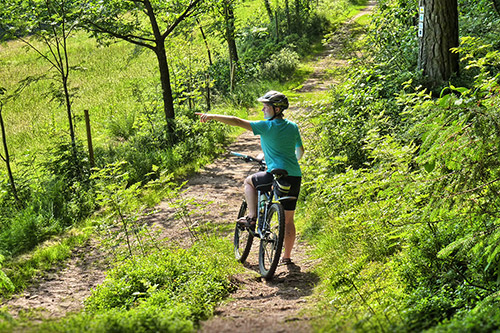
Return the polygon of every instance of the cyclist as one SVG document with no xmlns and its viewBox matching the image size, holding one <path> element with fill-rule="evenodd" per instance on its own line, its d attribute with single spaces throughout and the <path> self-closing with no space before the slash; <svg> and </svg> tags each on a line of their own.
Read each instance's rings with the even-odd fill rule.
<svg viewBox="0 0 500 333">
<path fill-rule="evenodd" d="M 258 172 L 246 178 L 245 183 L 245 197 L 248 204 L 248 215 L 237 222 L 251 228 L 255 227 L 257 215 L 257 188 L 264 190 L 269 190 L 274 179 L 270 172 L 274 168 L 285 169 L 289 174 L 285 179 L 291 186 L 288 196 L 298 197 L 301 183 L 301 171 L 298 161 L 304 154 L 304 149 L 298 127 L 295 123 L 284 118 L 283 112 L 288 108 L 289 104 L 288 98 L 282 93 L 275 91 L 270 91 L 256 100 L 264 104 L 262 110 L 265 120 L 261 121 L 250 121 L 236 117 L 216 114 L 196 113 L 200 118 L 201 122 L 206 122 L 210 120 L 215 120 L 231 126 L 238 126 L 250 131 L 261 137 L 261 147 L 264 153 L 268 170 L 264 172 Z M 291 264 L 291 253 L 295 240 L 296 234 L 294 222 L 294 217 L 297 200 L 288 200 L 283 202 L 283 207 L 285 211 L 285 250 L 280 264 Z"/>
</svg>

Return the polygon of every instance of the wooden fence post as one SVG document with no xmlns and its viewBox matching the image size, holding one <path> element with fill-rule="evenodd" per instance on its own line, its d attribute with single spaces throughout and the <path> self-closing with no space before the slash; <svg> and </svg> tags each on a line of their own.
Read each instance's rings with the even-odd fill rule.
<svg viewBox="0 0 500 333">
<path fill-rule="evenodd" d="M 93 147 L 92 143 L 91 130 L 89 114 L 89 110 L 84 110 L 85 120 L 86 126 L 87 138 L 89 154 L 89 160 L 91 168 L 95 167 L 94 154 Z"/>
</svg>

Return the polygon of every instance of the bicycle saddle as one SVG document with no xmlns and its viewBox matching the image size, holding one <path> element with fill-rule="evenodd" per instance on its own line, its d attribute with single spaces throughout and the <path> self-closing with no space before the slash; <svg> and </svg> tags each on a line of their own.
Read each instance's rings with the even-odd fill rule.
<svg viewBox="0 0 500 333">
<path fill-rule="evenodd" d="M 282 169 L 272 169 L 270 173 L 277 176 L 281 176 L 285 177 L 288 176 L 288 172 L 286 170 Z"/>
</svg>

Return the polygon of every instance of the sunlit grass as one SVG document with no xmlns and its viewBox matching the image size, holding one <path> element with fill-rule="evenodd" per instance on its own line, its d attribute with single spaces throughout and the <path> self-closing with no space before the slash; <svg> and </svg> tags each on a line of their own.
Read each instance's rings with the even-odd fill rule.
<svg viewBox="0 0 500 333">
<path fill-rule="evenodd" d="M 250 1 L 245 1 L 237 6 L 235 12 L 235 16 L 238 17 L 237 24 L 239 26 L 245 26 L 248 22 L 257 18 L 261 18 L 263 20 L 269 20 L 269 19 L 262 0 L 252 0 Z"/>
<path fill-rule="evenodd" d="M 133 91 L 150 92 L 161 97 L 161 90 L 157 59 L 151 50 L 139 50 L 127 42 L 117 42 L 105 47 L 99 46 L 95 40 L 90 38 L 84 33 L 79 33 L 69 40 L 69 61 L 72 68 L 69 78 L 69 85 L 72 92 L 72 109 L 77 137 L 84 141 L 86 137 L 84 118 L 84 110 L 89 110 L 94 146 L 105 144 L 109 137 L 107 130 L 110 119 L 116 116 L 122 117 L 148 107 L 138 102 L 138 95 Z M 69 137 L 68 119 L 65 106 L 53 98 L 50 90 L 60 90 L 60 82 L 53 79 L 57 73 L 51 69 L 49 63 L 41 58 L 21 41 L 11 41 L 0 46 L 0 81 L 11 95 L 27 77 L 38 77 L 46 74 L 47 79 L 37 81 L 24 88 L 19 95 L 4 104 L 3 113 L 6 129 L 6 136 L 14 163 L 45 150 L 56 136 Z M 173 43 L 168 50 L 173 84 L 175 84 L 175 71 L 186 53 L 184 43 Z M 46 47 L 38 42 L 33 42 L 43 53 L 47 52 Z M 193 54 L 206 55 L 193 50 Z"/>
<path fill-rule="evenodd" d="M 92 229 L 89 228 L 85 229 L 71 229 L 62 237 L 52 239 L 38 246 L 34 251 L 6 264 L 4 270 L 9 276 L 15 287 L 17 292 L 25 288 L 28 283 L 32 282 L 33 279 L 42 272 L 50 268 L 58 262 L 62 261 L 70 256 L 74 247 L 83 245 L 89 239 Z"/>
</svg>

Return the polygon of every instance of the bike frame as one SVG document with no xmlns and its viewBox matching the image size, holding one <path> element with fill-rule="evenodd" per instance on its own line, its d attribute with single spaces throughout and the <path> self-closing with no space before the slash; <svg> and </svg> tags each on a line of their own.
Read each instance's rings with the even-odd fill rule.
<svg viewBox="0 0 500 333">
<path fill-rule="evenodd" d="M 245 227 L 236 223 L 233 241 L 236 259 L 242 263 L 246 260 L 255 237 L 260 238 L 259 253 L 259 269 L 262 277 L 268 279 L 272 278 L 278 265 L 284 241 L 285 229 L 285 215 L 282 201 L 291 199 L 296 197 L 286 196 L 281 196 L 273 190 L 277 187 L 279 178 L 287 174 L 286 170 L 275 169 L 271 171 L 274 179 L 271 186 L 270 190 L 264 191 L 257 189 L 257 222 L 255 228 Z M 266 171 L 266 165 L 264 161 L 245 155 L 237 153 L 231 153 L 249 162 L 254 162 L 258 163 L 260 171 Z M 248 208 L 245 199 L 239 209 L 238 218 L 243 217 Z M 245 241 L 245 235 L 249 235 Z"/>
<path fill-rule="evenodd" d="M 268 214 L 270 206 L 274 203 L 280 203 L 285 200 L 296 199 L 296 197 L 290 196 L 276 197 L 274 193 L 274 188 L 278 179 L 275 175 L 270 191 L 263 191 L 257 190 L 257 222 L 256 231 L 249 230 L 254 237 L 262 238 L 265 234 L 263 233 L 269 229 L 269 228 L 266 224 Z M 234 155 L 242 158 L 248 162 L 255 162 L 259 164 L 259 171 L 266 171 L 266 166 L 265 161 L 254 158 L 250 156 L 234 152 L 230 153 Z M 262 204 L 264 208 L 262 213 L 260 209 Z M 261 196 L 264 195 L 264 198 Z"/>
</svg>

